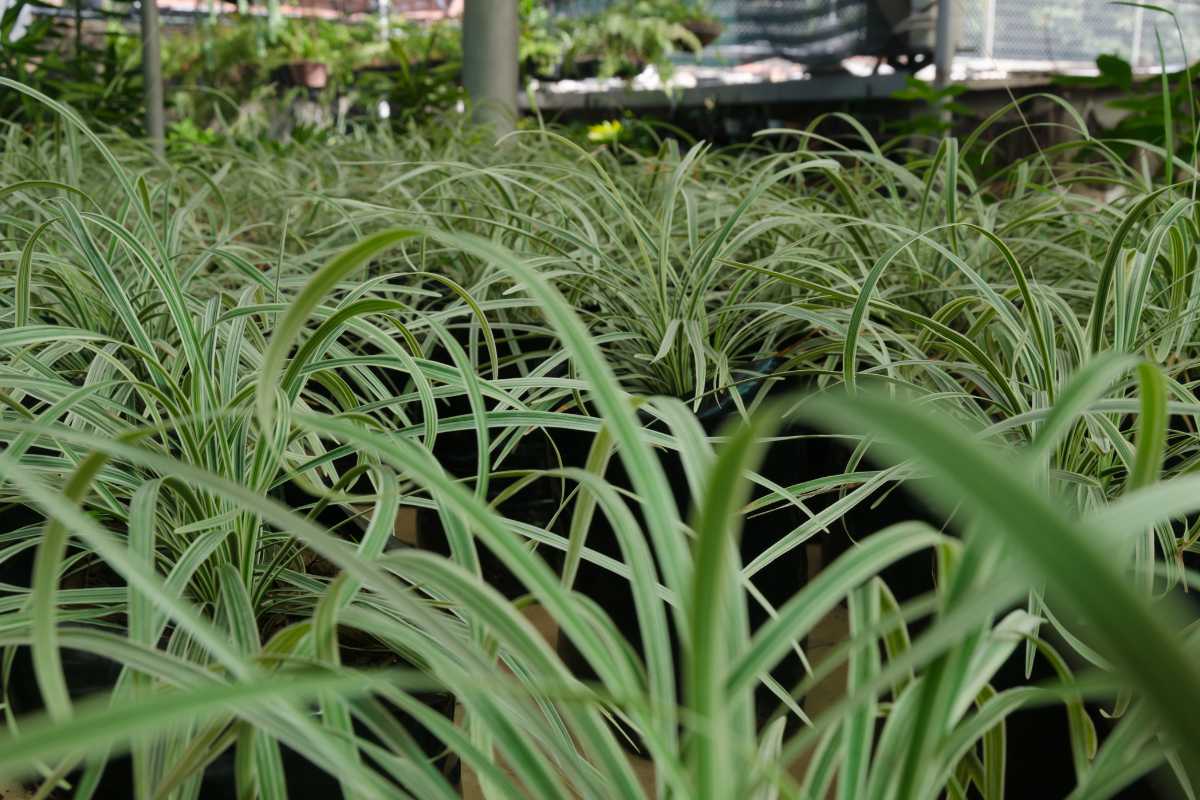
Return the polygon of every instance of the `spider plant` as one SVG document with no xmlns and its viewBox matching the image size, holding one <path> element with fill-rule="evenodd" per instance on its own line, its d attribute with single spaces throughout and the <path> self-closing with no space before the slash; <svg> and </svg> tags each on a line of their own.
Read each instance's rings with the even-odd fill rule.
<svg viewBox="0 0 1200 800">
<path fill-rule="evenodd" d="M 55 520 L 67 524 L 129 580 L 130 613 L 165 614 L 196 643 L 187 658 L 62 624 L 66 603 L 41 584 L 59 565 L 37 571 L 29 622 L 13 618 L 8 640 L 92 648 L 125 660 L 149 698 L 135 706 L 96 702 L 76 713 L 67 701 L 54 718 L 23 723 L 0 757 L 9 774 L 31 770 L 34 759 L 73 758 L 129 743 L 137 754 L 151 732 L 239 728 L 238 747 L 260 748 L 282 739 L 339 772 L 349 791 L 366 796 L 453 792 L 386 721 L 373 694 L 421 713 L 406 692 L 424 684 L 411 672 L 354 672 L 339 664 L 332 643 L 346 629 L 364 629 L 417 656 L 430 679 L 452 691 L 467 710 L 463 730 L 428 713 L 424 718 L 498 796 L 641 796 L 642 790 L 599 712 L 618 713 L 639 730 L 655 763 L 655 791 L 672 797 L 823 793 L 833 779 L 853 795 L 906 796 L 1003 792 L 1003 720 L 1027 703 L 1064 702 L 1074 724 L 1081 790 L 1105 796 L 1166 758 L 1189 783 L 1195 760 L 1188 701 L 1199 690 L 1169 598 L 1152 605 L 1130 585 L 1112 554 L 1148 523 L 1195 510 L 1192 479 L 1137 486 L 1102 512 L 1074 522 L 1056 510 L 1031 469 L 1018 469 L 942 420 L 886 399 L 817 400 L 804 412 L 835 427 L 869 433 L 931 474 L 930 500 L 965 507 L 961 539 L 914 523 L 870 537 L 792 599 L 769 625 L 751 635 L 745 624 L 745 574 L 731 546 L 740 528 L 747 478 L 771 414 L 737 426 L 715 450 L 684 413 L 674 413 L 673 444 L 696 456 L 688 462 L 702 499 L 685 526 L 663 489 L 663 475 L 626 396 L 581 321 L 549 283 L 505 250 L 473 238 L 429 234 L 510 271 L 542 306 L 574 357 L 636 486 L 645 523 L 634 520 L 627 501 L 585 470 L 570 472 L 614 519 L 630 552 L 621 571 L 636 586 L 650 652 L 643 666 L 620 645 L 603 610 L 580 601 L 523 543 L 528 535 L 442 472 L 415 435 L 384 434 L 366 419 L 281 404 L 280 381 L 305 355 L 292 349 L 327 296 L 369 256 L 417 231 L 399 230 L 368 239 L 315 274 L 286 311 L 265 349 L 253 392 L 255 421 L 265 430 L 291 429 L 352 447 L 424 487 L 464 534 L 452 558 L 355 548 L 249 487 L 131 442 L 89 434 L 49 420 L 4 424 L 48 441 L 73 441 L 89 452 L 62 493 L 6 454 L 4 472 Z M 345 570 L 319 597 L 311 620 L 298 621 L 268 643 L 237 652 L 187 596 L 171 592 L 153 567 L 77 507 L 78 487 L 89 488 L 111 458 L 113 464 L 143 464 L 225 498 L 277 526 Z M 781 721 L 759 730 L 748 707 L 753 686 L 823 613 L 844 598 L 849 603 L 854 637 L 843 650 L 852 677 L 845 701 L 795 734 Z M 1050 607 L 1082 627 L 1112 673 L 1074 677 L 1057 651 L 1038 643 L 1063 673 L 1061 685 L 993 692 L 988 677 L 1023 642 L 1037 639 L 1038 616 L 1006 609 L 1036 579 L 1056 582 Z M 517 611 L 471 572 L 479 544 L 500 554 L 598 668 L 599 686 L 574 681 Z M 1045 419 L 1044 438 L 1019 456 L 1035 468 L 1105 390 L 1109 378 L 1132 365 L 1109 357 L 1075 379 Z M 942 577 L 933 596 L 899 606 L 876 573 L 906 552 L 932 547 L 940 554 Z M 1080 697 L 1110 696 L 1122 687 L 1136 691 L 1132 707 L 1096 758 Z M 1140 444 L 1153 452 L 1164 400 L 1155 368 L 1144 366 Z M 686 631 L 684 702 L 676 708 L 665 640 L 669 616 Z M 246 756 L 242 777 L 267 793 L 279 793 L 269 762 Z M 396 492 L 380 487 L 373 520 L 395 514 Z M 351 717 L 379 727 L 383 745 L 355 736 Z M 808 748 L 815 748 L 807 770 L 794 775 L 787 767 Z M 926 615 L 933 621 L 919 636 L 908 633 L 906 623 Z M 300 712 L 304 699 L 326 710 L 318 722 Z M 39 615 L 48 613 L 52 639 L 39 641 Z M 154 509 L 144 489 L 133 503 L 145 512 Z M 41 678 L 53 685 L 53 662 L 40 663 Z M 369 758 L 395 785 L 360 765 Z M 882 714 L 887 722 L 876 740 L 873 721 Z M 287 448 L 285 437 L 263 446 Z"/>
<path fill-rule="evenodd" d="M 488 797 L 1003 797 L 1012 774 L 1007 723 L 1034 706 L 1059 705 L 1068 722 L 1075 797 L 1109 797 L 1155 769 L 1191 793 L 1197 782 L 1193 624 L 1177 597 L 1196 543 L 1194 366 L 1197 210 L 1187 185 L 1156 184 L 1089 136 L 985 174 L 986 129 L 925 155 L 824 133 L 833 118 L 747 151 L 584 152 L 544 130 L 480 154 L 469 137 L 358 138 L 324 159 L 279 154 L 264 163 L 220 145 L 194 155 L 200 170 L 156 161 L 136 143 L 98 138 L 72 111 L 6 79 L 0 84 L 46 103 L 65 121 L 60 139 L 11 133 L 0 163 L 6 323 L 1 331 L 0 492 L 46 519 L 2 534 L 0 560 L 36 552 L 31 581 L 0 596 L 0 646 L 31 648 L 44 714 L 6 714 L 0 771 L 89 796 L 104 765 L 121 751 L 132 754 L 134 797 L 198 797 L 205 766 L 232 747 L 239 795 L 286 796 L 281 744 L 334 775 L 352 797 L 457 797 L 443 749 L 475 773 Z M 914 520 L 876 532 L 855 521 L 848 550 L 774 608 L 762 596 L 760 573 L 901 482 L 947 521 L 942 529 Z M 845 468 L 770 482 L 758 463 L 781 429 L 799 419 L 849 444 Z M 704 433 L 694 411 L 706 395 L 727 392 L 765 355 L 818 393 L 758 399 L 716 436 Z M 584 466 L 511 470 L 504 459 L 522 436 L 581 430 L 597 440 Z M 771 675 L 828 611 L 844 603 L 849 637 L 794 687 Z M 505 514 L 488 485 L 506 479 L 509 496 L 544 478 L 566 485 L 558 523 L 534 524 Z M 122 666 L 112 692 L 83 701 L 70 697 L 62 651 L 92 652 Z M 638 635 L 573 586 L 585 560 L 631 587 Z M 388 542 L 401 504 L 430 509 L 448 535 L 448 557 Z M 519 612 L 531 601 L 547 610 L 597 678 L 581 682 Z M 760 512 L 783 502 L 803 508 L 807 520 L 742 564 L 737 541 L 762 535 Z M 908 555 L 933 553 L 938 571 L 920 594 L 902 597 L 884 576 Z M 473 434 L 474 475 L 450 475 L 433 455 L 440 438 Z M 656 451 L 678 452 L 692 502 L 681 511 Z M 830 708 L 808 703 L 814 685 L 844 668 L 848 687 Z M 522 589 L 509 599 L 482 579 L 482 559 L 498 559 Z M 1046 666 L 1055 680 L 1012 686 L 998 676 L 1010 664 Z M 597 552 L 587 536 L 597 514 L 614 530 L 621 557 Z M 631 731 L 655 772 L 646 788 L 629 763 L 624 731 Z M 453 697 L 464 713 L 457 723 L 421 701 L 431 692 Z M 1119 186 L 1125 195 L 1106 204 L 1071 189 L 1088 184 Z M 382 668 L 348 657 L 363 640 L 390 659 Z M 623 463 L 627 487 L 604 479 L 607 457 Z M 552 339 L 529 353 L 513 342 L 531 333 Z M 778 701 L 767 720 L 756 712 L 764 692 Z M 768 621 L 752 629 L 749 610 L 766 605 Z M 441 744 L 431 754 L 408 717 Z"/>
</svg>

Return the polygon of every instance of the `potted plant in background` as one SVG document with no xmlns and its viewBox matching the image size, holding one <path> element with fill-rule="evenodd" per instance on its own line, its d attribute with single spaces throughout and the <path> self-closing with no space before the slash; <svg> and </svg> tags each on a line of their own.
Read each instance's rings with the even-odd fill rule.
<svg viewBox="0 0 1200 800">
<path fill-rule="evenodd" d="M 580 77 L 611 77 L 632 78 L 652 64 L 663 77 L 672 71 L 671 55 L 682 50 L 698 53 L 701 48 L 700 40 L 677 19 L 685 19 L 686 7 L 671 3 L 661 7 L 658 0 L 624 0 L 593 14 L 567 22 L 570 42 L 564 55 L 564 71 L 569 75 Z"/>
<path fill-rule="evenodd" d="M 712 13 L 708 0 L 648 0 L 652 14 L 659 16 L 673 24 L 678 24 L 692 34 L 701 48 L 706 47 L 718 39 L 724 27 L 719 18 Z M 693 42 L 689 39 L 681 39 L 677 42 L 681 48 L 693 49 Z M 633 3 L 644 2 L 647 0 L 625 0 Z"/>
<path fill-rule="evenodd" d="M 525 77 L 554 81 L 560 77 L 564 54 L 570 45 L 570 36 L 540 0 L 522 0 L 520 8 L 520 23 L 519 56 L 522 71 Z"/>
<path fill-rule="evenodd" d="M 331 66 L 337 57 L 336 47 L 326 34 L 324 25 L 315 20 L 302 21 L 292 20 L 278 32 L 276 44 L 272 48 L 271 58 L 279 64 L 277 72 L 283 79 L 285 84 L 315 90 L 324 89 L 330 82 Z"/>
<path fill-rule="evenodd" d="M 460 30 L 454 22 L 440 21 L 430 24 L 418 24 L 411 21 L 393 23 L 389 40 L 358 46 L 358 52 L 364 55 L 353 66 L 353 88 L 356 98 L 397 126 L 428 119 L 453 108 L 464 96 L 461 81 L 462 60 Z"/>
</svg>

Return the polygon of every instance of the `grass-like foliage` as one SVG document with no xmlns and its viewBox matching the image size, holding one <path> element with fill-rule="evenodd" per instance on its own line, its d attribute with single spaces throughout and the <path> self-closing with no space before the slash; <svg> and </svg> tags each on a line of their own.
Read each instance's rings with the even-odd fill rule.
<svg viewBox="0 0 1200 800">
<path fill-rule="evenodd" d="M 205 773 L 229 753 L 238 797 L 286 797 L 291 752 L 335 776 L 347 798 L 453 798 L 471 780 L 492 798 L 1002 798 L 1012 771 L 1007 723 L 1034 708 L 1055 707 L 1065 720 L 1076 798 L 1107 798 L 1147 775 L 1192 797 L 1200 784 L 1200 685 L 1193 617 L 1181 599 L 1200 532 L 1196 385 L 1200 216 L 1195 165 L 1179 159 L 1157 174 L 1078 127 L 1075 138 L 985 173 L 994 138 L 945 139 L 931 153 L 878 144 L 850 118 L 829 118 L 727 152 L 667 141 L 652 155 L 615 146 L 587 150 L 545 127 L 497 143 L 457 126 L 355 135 L 332 147 L 264 152 L 202 147 L 165 162 L 137 141 L 97 135 L 71 110 L 3 78 L 0 87 L 47 104 L 62 123 L 41 133 L 6 129 L 0 165 L 0 640 L 5 732 L 0 735 L 0 776 L 87 798 L 128 754 L 135 799 L 205 797 Z M 815 625 L 842 606 L 850 635 L 792 686 L 780 681 L 780 662 L 801 658 Z M 762 576 L 810 546 L 850 540 L 812 580 L 798 570 L 784 598 L 764 592 Z M 620 619 L 575 584 L 581 567 L 603 569 L 631 594 L 637 619 Z M 397 544 L 395 521 L 410 506 L 438 523 L 445 553 Z M 923 512 L 875 531 L 871 509 L 905 492 L 919 499 Z M 936 567 L 921 592 L 899 593 L 887 577 L 921 554 Z M 532 603 L 546 611 L 579 658 L 564 659 L 521 612 Z M 109 682 L 84 697 L 71 675 L 81 653 L 111 667 Z M 805 697 L 836 670 L 847 675 L 841 698 L 817 710 Z M 555 509 L 542 517 L 513 513 L 536 487 L 551 485 Z M 654 769 L 647 786 L 629 758 L 634 745 Z M 787 531 L 763 527 L 781 507 L 795 514 Z M 543 464 L 521 458 L 532 442 L 548 444 Z M 467 453 L 468 470 L 450 469 L 447 450 Z"/>
</svg>

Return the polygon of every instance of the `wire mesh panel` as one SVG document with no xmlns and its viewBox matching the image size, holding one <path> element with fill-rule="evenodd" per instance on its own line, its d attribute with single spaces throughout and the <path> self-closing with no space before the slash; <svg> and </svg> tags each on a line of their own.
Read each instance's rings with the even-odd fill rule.
<svg viewBox="0 0 1200 800">
<path fill-rule="evenodd" d="M 1133 39 L 1135 10 L 1129 7 L 1113 6 L 1094 0 L 1056 0 L 1052 2 L 1017 2 L 1000 0 L 996 5 L 996 34 L 994 56 L 1007 59 L 1063 61 L 1090 61 L 1102 53 L 1123 53 L 1127 58 Z"/>
<path fill-rule="evenodd" d="M 1200 0 L 1160 0 L 1154 4 L 1172 12 L 1174 17 L 1148 9 L 1140 10 L 1141 21 L 1138 27 L 1138 44 L 1136 60 L 1140 65 L 1155 65 L 1161 61 L 1157 40 L 1161 39 L 1163 55 L 1167 64 L 1181 64 L 1194 61 L 1200 54 Z"/>
<path fill-rule="evenodd" d="M 804 62 L 835 60 L 851 55 L 881 52 L 892 32 L 879 9 L 878 0 L 714 0 L 705 6 L 722 21 L 724 28 L 719 44 L 751 51 L 758 55 L 778 55 Z M 559 0 L 552 5 L 561 13 L 576 15 L 599 11 L 612 4 L 612 0 Z"/>
<path fill-rule="evenodd" d="M 991 7 L 998 0 L 967 0 L 959 6 L 962 19 L 957 46 L 960 52 L 978 53 L 982 54 L 989 46 L 989 42 L 994 39 L 994 28 L 990 32 L 987 24 L 995 19 L 990 13 Z"/>
<path fill-rule="evenodd" d="M 850 55 L 882 52 L 892 34 L 875 3 L 870 0 L 742 0 L 725 4 L 724 15 L 727 30 L 722 43 L 749 46 L 804 62 L 839 59 Z"/>
<path fill-rule="evenodd" d="M 1081 64 L 1093 62 L 1099 54 L 1117 54 L 1142 66 L 1154 66 L 1160 62 L 1159 38 L 1166 63 L 1177 66 L 1185 61 L 1176 19 L 1192 60 L 1200 56 L 1200 0 L 1159 0 L 1154 4 L 1175 14 L 1115 4 L 1106 0 L 958 0 L 960 13 L 958 52 L 1004 60 Z M 895 5 L 897 0 L 712 0 L 706 5 L 726 26 L 718 44 L 737 48 L 750 55 L 780 55 L 804 62 L 839 59 L 846 56 L 879 54 L 894 42 L 889 22 L 881 11 L 885 4 Z M 560 13 L 579 14 L 596 12 L 612 4 L 613 0 L 557 0 L 553 5 Z M 914 13 L 926 12 L 938 0 L 911 0 L 909 6 Z"/>
<path fill-rule="evenodd" d="M 1160 63 L 1158 37 L 1162 44 L 1162 56 L 1169 65 L 1183 64 L 1184 56 L 1175 20 L 1183 32 L 1183 42 L 1196 42 L 1191 49 L 1200 49 L 1200 0 L 1165 0 L 1154 4 L 1173 13 L 1174 17 L 1162 11 L 1119 5 L 1101 0 L 963 0 L 963 32 L 958 52 L 1004 60 L 1031 61 L 1078 64 L 1093 62 L 1101 53 L 1118 55 L 1141 66 L 1151 66 Z M 1198 53 L 1189 51 L 1188 58 L 1195 59 Z"/>
</svg>

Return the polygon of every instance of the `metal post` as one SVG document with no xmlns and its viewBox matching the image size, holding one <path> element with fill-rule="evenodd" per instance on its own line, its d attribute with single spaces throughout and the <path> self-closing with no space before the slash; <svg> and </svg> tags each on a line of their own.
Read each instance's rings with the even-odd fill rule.
<svg viewBox="0 0 1200 800">
<path fill-rule="evenodd" d="M 985 0 L 985 6 L 983 28 L 983 56 L 988 59 L 993 59 L 995 52 L 996 14 L 996 0 Z"/>
<path fill-rule="evenodd" d="M 472 104 L 475 121 L 493 126 L 497 134 L 507 133 L 514 128 L 517 112 L 518 72 L 518 19 L 517 0 L 466 0 L 463 15 L 463 85 Z"/>
<path fill-rule="evenodd" d="M 147 134 L 157 155 L 162 156 L 164 152 L 165 126 L 164 121 L 164 98 L 162 76 L 160 45 L 160 27 L 156 0 L 141 0 L 141 26 L 142 30 L 144 93 L 146 106 L 145 119 Z"/>
<path fill-rule="evenodd" d="M 75 0 L 74 7 L 74 56 L 77 62 L 80 59 L 82 46 L 83 0 Z"/>
<path fill-rule="evenodd" d="M 950 84 L 954 58 L 957 48 L 955 19 L 957 0 L 938 0 L 936 24 L 935 59 L 935 85 L 940 89 Z"/>
<path fill-rule="evenodd" d="M 380 25 L 380 32 L 382 40 L 386 42 L 390 40 L 390 0 L 379 0 L 378 5 L 378 9 Z"/>
<path fill-rule="evenodd" d="M 951 83 L 954 58 L 957 48 L 956 35 L 957 31 L 955 19 L 957 0 L 938 0 L 937 9 L 935 51 L 934 57 L 935 65 L 934 87 L 938 89 L 945 89 Z M 937 114 L 948 130 L 952 123 L 952 113 L 947 109 L 948 101 L 945 97 L 935 100 Z"/>
<path fill-rule="evenodd" d="M 1130 60 L 1132 66 L 1136 71 L 1141 60 L 1141 55 L 1144 26 L 1144 5 L 1137 5 L 1134 11 L 1134 26 Z"/>
</svg>

